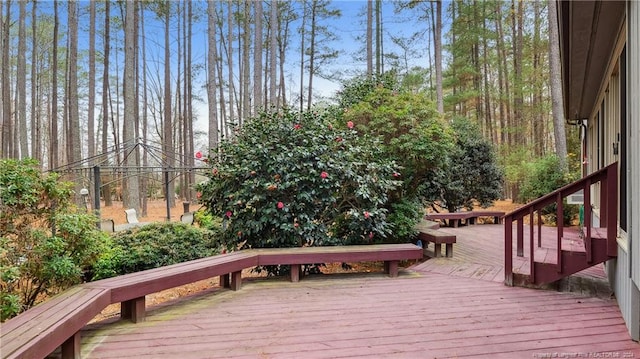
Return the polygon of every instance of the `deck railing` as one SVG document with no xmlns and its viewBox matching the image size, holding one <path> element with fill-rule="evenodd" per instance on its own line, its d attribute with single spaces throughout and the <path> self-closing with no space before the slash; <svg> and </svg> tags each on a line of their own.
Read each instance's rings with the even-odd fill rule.
<svg viewBox="0 0 640 359">
<path fill-rule="evenodd" d="M 583 231 L 586 255 L 588 259 L 592 258 L 591 243 L 593 225 L 592 220 L 591 191 L 593 185 L 600 200 L 599 223 L 598 227 L 606 227 L 607 247 L 607 254 L 614 257 L 617 252 L 617 199 L 618 194 L 617 184 L 618 167 L 617 162 L 610 165 L 527 204 L 509 213 L 504 216 L 505 234 L 505 285 L 513 286 L 513 222 L 516 222 L 516 256 L 524 257 L 524 226 L 525 218 L 529 218 L 529 262 L 531 270 L 530 281 L 535 283 L 534 258 L 534 238 L 537 238 L 537 247 L 542 247 L 542 210 L 548 206 L 556 204 L 557 226 L 557 265 L 558 274 L 562 272 L 562 239 L 564 235 L 564 228 L 563 217 L 564 207 L 563 200 L 569 196 L 581 190 L 584 194 Z M 534 228 L 537 224 L 537 236 L 534 235 Z"/>
</svg>

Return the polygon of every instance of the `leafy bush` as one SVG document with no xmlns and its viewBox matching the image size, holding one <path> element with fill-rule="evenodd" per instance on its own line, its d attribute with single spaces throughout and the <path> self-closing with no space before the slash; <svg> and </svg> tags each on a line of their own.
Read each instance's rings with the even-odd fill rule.
<svg viewBox="0 0 640 359">
<path fill-rule="evenodd" d="M 558 157 L 555 155 L 550 155 L 531 162 L 527 165 L 526 176 L 520 188 L 520 200 L 524 203 L 531 201 L 552 192 L 561 187 L 575 180 L 575 176 L 561 169 Z M 563 218 L 563 223 L 569 226 L 579 211 L 575 205 L 567 205 L 565 200 Z M 549 224 L 557 223 L 556 204 L 545 207 L 542 213 L 546 218 Z"/>
<path fill-rule="evenodd" d="M 437 169 L 434 174 L 434 186 L 437 190 L 437 202 L 451 213 L 463 208 L 471 210 L 476 203 L 483 207 L 489 206 L 500 197 L 503 181 L 503 174 L 497 162 L 492 144 L 483 138 L 480 130 L 477 125 L 465 118 L 455 118 L 451 124 L 455 137 L 455 144 L 449 152 L 448 164 Z"/>
<path fill-rule="evenodd" d="M 222 143 L 219 154 L 212 153 L 209 162 L 212 166 L 208 181 L 199 185 L 201 200 L 209 212 L 223 221 L 225 243 L 231 248 L 291 247 L 367 243 L 389 240 L 390 227 L 386 219 L 387 193 L 398 186 L 399 169 L 379 151 L 379 144 L 365 136 L 358 136 L 351 123 L 339 125 L 331 122 L 328 115 L 309 112 L 299 115 L 286 110 L 278 113 L 265 113 L 245 124 L 233 139 Z"/>
<path fill-rule="evenodd" d="M 204 229 L 180 223 L 154 223 L 136 229 L 116 233 L 112 239 L 112 247 L 100 259 L 93 268 L 93 279 L 95 280 L 159 267 L 201 258 L 218 254 L 220 249 L 219 236 L 219 231 Z"/>
<path fill-rule="evenodd" d="M 0 319 L 5 320 L 34 305 L 48 295 L 54 294 L 82 281 L 90 266 L 96 261 L 108 240 L 107 236 L 96 228 L 97 218 L 93 215 L 78 211 L 71 204 L 71 184 L 60 181 L 55 173 L 42 174 L 37 163 L 33 160 L 1 160 L 0 168 Z"/>
</svg>

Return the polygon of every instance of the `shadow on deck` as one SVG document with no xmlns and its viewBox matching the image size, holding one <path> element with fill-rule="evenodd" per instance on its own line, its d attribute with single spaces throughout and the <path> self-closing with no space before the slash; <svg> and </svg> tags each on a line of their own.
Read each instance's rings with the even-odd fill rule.
<svg viewBox="0 0 640 359">
<path fill-rule="evenodd" d="M 640 344 L 631 340 L 615 301 L 607 296 L 600 298 L 584 294 L 504 286 L 502 225 L 479 225 L 442 230 L 457 234 L 458 238 L 453 258 L 432 258 L 402 271 L 398 278 L 388 278 L 381 273 L 313 276 L 296 283 L 274 278 L 249 280 L 239 292 L 213 287 L 209 291 L 149 310 L 146 322 L 135 324 L 124 321 L 91 324 L 83 331 L 82 358 L 316 358 L 534 358 L 557 357 L 640 357 Z M 581 278 L 605 278 L 601 267 L 580 274 Z"/>
</svg>

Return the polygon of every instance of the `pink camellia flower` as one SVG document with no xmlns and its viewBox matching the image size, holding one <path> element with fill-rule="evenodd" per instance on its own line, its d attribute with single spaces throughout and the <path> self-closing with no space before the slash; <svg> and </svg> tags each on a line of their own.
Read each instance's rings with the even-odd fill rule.
<svg viewBox="0 0 640 359">
<path fill-rule="evenodd" d="M 366 219 L 370 218 L 370 213 L 367 211 L 365 211 L 364 214 L 364 218 Z"/>
<path fill-rule="evenodd" d="M 342 138 L 343 137 L 339 136 L 334 140 L 337 142 L 342 142 Z"/>
<path fill-rule="evenodd" d="M 226 215 L 227 218 L 230 218 L 232 216 L 232 212 L 231 211 L 227 211 L 225 215 Z"/>
<path fill-rule="evenodd" d="M 393 177 L 397 178 L 400 177 L 400 173 L 396 172 L 394 172 L 393 175 Z"/>
<path fill-rule="evenodd" d="M 354 125 L 355 124 L 351 121 L 349 121 L 347 122 L 347 126 L 349 129 L 353 129 Z"/>
<path fill-rule="evenodd" d="M 195 155 L 195 156 L 197 159 L 201 159 L 202 157 L 202 153 L 199 151 L 197 151 Z"/>
<path fill-rule="evenodd" d="M 322 171 L 320 175 L 320 176 L 322 179 L 326 179 L 328 177 L 328 173 L 324 171 Z"/>
<path fill-rule="evenodd" d="M 278 201 L 277 206 L 278 209 L 282 209 L 284 207 L 284 203 L 283 202 L 279 202 Z"/>
<path fill-rule="evenodd" d="M 295 124 L 294 127 L 295 130 L 297 130 L 301 129 L 301 124 Z"/>
<path fill-rule="evenodd" d="M 202 197 L 202 193 L 201 192 L 197 192 L 196 197 L 197 195 L 198 200 L 199 199 Z"/>
<path fill-rule="evenodd" d="M 374 235 L 373 232 L 370 232 L 369 234 L 369 238 L 372 239 L 373 239 Z"/>
</svg>

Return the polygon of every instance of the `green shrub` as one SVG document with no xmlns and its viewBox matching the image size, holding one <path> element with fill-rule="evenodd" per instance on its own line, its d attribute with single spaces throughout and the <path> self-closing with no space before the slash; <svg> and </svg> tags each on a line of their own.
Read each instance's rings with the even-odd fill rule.
<svg viewBox="0 0 640 359">
<path fill-rule="evenodd" d="M 483 207 L 488 207 L 502 194 L 503 173 L 498 165 L 492 144 L 483 138 L 480 130 L 476 124 L 465 118 L 458 117 L 452 120 L 451 127 L 455 135 L 455 144 L 448 154 L 447 165 L 440 167 L 434 171 L 434 187 L 437 192 L 436 199 L 438 204 L 451 212 L 464 208 L 471 211 L 476 203 Z"/>
<path fill-rule="evenodd" d="M 225 243 L 231 248 L 293 247 L 307 245 L 315 246 L 381 242 L 389 239 L 390 226 L 386 218 L 387 194 L 398 186 L 399 169 L 379 151 L 379 144 L 365 136 L 358 136 L 351 123 L 337 124 L 325 113 L 306 112 L 302 116 L 286 110 L 278 113 L 265 113 L 246 123 L 232 140 L 223 142 L 218 155 L 213 152 L 209 161 L 211 167 L 209 180 L 199 185 L 202 203 L 210 213 L 223 221 Z"/>
<path fill-rule="evenodd" d="M 93 279 L 95 280 L 164 266 L 219 254 L 221 245 L 219 241 L 219 231 L 204 229 L 180 223 L 154 223 L 136 229 L 116 233 L 112 239 L 112 248 L 104 254 L 93 269 Z"/>
<path fill-rule="evenodd" d="M 577 178 L 570 173 L 562 170 L 560 166 L 559 160 L 555 154 L 537 159 L 526 166 L 526 176 L 520 188 L 520 201 L 524 203 L 531 201 L 552 192 L 573 181 Z M 578 213 L 578 207 L 574 205 L 567 205 L 566 200 L 563 206 L 564 210 L 563 215 L 563 223 L 570 226 Z M 554 204 L 544 208 L 542 212 L 548 224 L 557 224 L 557 206 Z"/>
<path fill-rule="evenodd" d="M 47 296 L 55 294 L 83 280 L 92 265 L 98 258 L 109 237 L 96 228 L 97 217 L 76 209 L 71 202 L 71 184 L 60 181 L 55 173 L 42 174 L 36 161 L 28 159 L 23 161 L 9 160 L 0 160 L 0 320 L 5 320 L 31 307 Z"/>
</svg>

